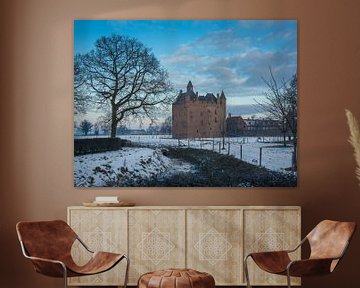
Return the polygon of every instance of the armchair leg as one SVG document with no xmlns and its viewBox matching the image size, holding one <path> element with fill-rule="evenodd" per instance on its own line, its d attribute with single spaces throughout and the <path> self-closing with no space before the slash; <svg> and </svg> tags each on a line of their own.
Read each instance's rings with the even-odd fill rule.
<svg viewBox="0 0 360 288">
<path fill-rule="evenodd" d="M 251 288 L 249 277 L 247 262 L 247 260 L 250 255 L 247 255 L 244 259 L 244 270 L 245 276 L 247 287 L 247 288 Z"/>
<path fill-rule="evenodd" d="M 67 282 L 67 269 L 65 265 L 63 263 L 62 266 L 64 271 L 63 275 L 64 279 L 64 288 L 67 288 L 68 287 Z"/>
<path fill-rule="evenodd" d="M 287 269 L 287 280 L 288 288 L 291 288 L 291 280 L 290 276 L 289 269 Z"/>
<path fill-rule="evenodd" d="M 127 288 L 128 277 L 129 269 L 130 259 L 126 256 L 123 257 L 126 259 L 126 270 L 125 275 L 124 284 L 123 288 Z"/>
</svg>

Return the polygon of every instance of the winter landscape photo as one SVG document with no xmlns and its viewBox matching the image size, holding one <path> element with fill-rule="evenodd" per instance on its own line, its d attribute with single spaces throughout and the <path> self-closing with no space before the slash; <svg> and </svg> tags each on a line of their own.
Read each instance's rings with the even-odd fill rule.
<svg viewBox="0 0 360 288">
<path fill-rule="evenodd" d="M 298 97 L 297 70 L 297 20 L 74 20 L 74 187 L 297 187 L 297 101 Z"/>
</svg>

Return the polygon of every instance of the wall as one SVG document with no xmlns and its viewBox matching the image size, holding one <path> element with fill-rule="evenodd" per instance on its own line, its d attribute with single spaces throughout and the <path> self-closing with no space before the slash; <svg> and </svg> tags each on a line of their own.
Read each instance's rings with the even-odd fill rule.
<svg viewBox="0 0 360 288">
<path fill-rule="evenodd" d="M 131 200 L 140 205 L 301 205 L 303 209 L 303 235 L 316 223 L 325 218 L 360 221 L 360 189 L 354 175 L 355 164 L 349 143 L 344 108 L 350 108 L 360 119 L 360 36 L 359 1 L 299 0 L 248 0 L 217 0 L 150 1 L 118 0 L 111 1 L 75 0 L 54 1 L 48 0 L 33 0 L 23 1 L 7 0 L 0 3 L 1 59 L 0 121 L 1 137 L 1 166 L 0 181 L 2 214 L 0 222 L 1 240 L 0 282 L 2 287 L 62 287 L 62 281 L 43 277 L 33 273 L 31 265 L 22 258 L 15 232 L 15 223 L 20 220 L 31 220 L 61 218 L 65 219 L 67 206 L 89 201 L 96 195 L 117 195 L 126 200 Z M 296 189 L 275 188 L 243 189 L 174 189 L 163 188 L 129 189 L 73 189 L 73 106 L 72 93 L 73 19 L 130 19 L 146 18 L 209 19 L 298 19 L 299 29 L 299 136 L 299 183 Z M 358 231 L 348 252 L 335 274 L 322 278 L 310 278 L 303 281 L 303 287 L 342 287 L 345 282 L 348 288 L 357 287 L 358 260 L 360 256 L 360 236 Z"/>
</svg>

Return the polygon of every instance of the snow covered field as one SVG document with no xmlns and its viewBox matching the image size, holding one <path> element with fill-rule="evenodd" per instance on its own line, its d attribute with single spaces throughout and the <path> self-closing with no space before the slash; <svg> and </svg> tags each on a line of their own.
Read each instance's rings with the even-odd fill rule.
<svg viewBox="0 0 360 288">
<path fill-rule="evenodd" d="M 159 179 L 170 176 L 176 173 L 182 172 L 186 173 L 196 169 L 190 164 L 171 159 L 163 155 L 159 148 L 152 149 L 150 148 L 123 148 L 122 150 L 77 156 L 74 157 L 74 183 L 75 187 L 108 186 L 132 186 L 151 179 Z"/>
<path fill-rule="evenodd" d="M 200 139 L 183 139 L 181 140 L 173 139 L 168 135 L 120 135 L 121 138 L 129 140 L 134 143 L 146 146 L 142 148 L 126 147 L 120 150 L 101 153 L 83 155 L 74 157 L 74 183 L 75 187 L 103 187 L 107 186 L 111 187 L 130 186 L 146 186 L 146 181 L 157 181 L 181 173 L 196 172 L 195 166 L 189 163 L 164 156 L 161 150 L 169 146 L 173 147 L 206 149 L 214 151 L 218 153 L 232 155 L 237 158 L 257 166 L 260 164 L 260 148 L 262 148 L 262 157 L 261 166 L 271 170 L 286 173 L 290 173 L 288 168 L 292 167 L 292 160 L 293 146 L 284 147 L 276 141 L 280 141 L 282 139 L 266 137 L 265 139 L 256 137 L 225 138 L 224 148 L 222 138 Z"/>
<path fill-rule="evenodd" d="M 145 144 L 154 147 L 172 146 L 175 147 L 187 147 L 212 150 L 224 154 L 228 154 L 228 150 L 230 146 L 229 155 L 232 155 L 237 158 L 255 165 L 260 165 L 260 148 L 262 148 L 262 157 L 261 166 L 274 171 L 284 172 L 284 171 L 292 166 L 292 158 L 293 148 L 292 146 L 282 147 L 280 143 L 275 143 L 275 141 L 281 141 L 281 138 L 277 137 L 241 137 L 225 138 L 225 149 L 223 149 L 222 138 L 192 139 L 181 139 L 183 140 L 172 139 L 170 135 L 121 135 L 121 138 L 129 140 L 136 143 Z M 241 155 L 241 148 L 242 150 L 242 158 Z"/>
</svg>

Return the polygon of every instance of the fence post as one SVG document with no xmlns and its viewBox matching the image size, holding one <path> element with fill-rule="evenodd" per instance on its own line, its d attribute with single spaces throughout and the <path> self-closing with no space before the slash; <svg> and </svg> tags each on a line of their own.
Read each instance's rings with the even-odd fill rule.
<svg viewBox="0 0 360 288">
<path fill-rule="evenodd" d="M 243 149 L 242 148 L 242 143 L 240 146 L 240 160 L 242 160 Z"/>
<path fill-rule="evenodd" d="M 178 139 L 178 145 L 180 148 L 180 139 Z"/>
<path fill-rule="evenodd" d="M 215 142 L 213 138 L 212 143 L 212 151 L 214 151 L 215 147 Z"/>
<path fill-rule="evenodd" d="M 188 148 L 190 148 L 190 139 L 188 139 Z"/>
<path fill-rule="evenodd" d="M 221 153 L 221 142 L 219 142 L 219 153 Z"/>
<path fill-rule="evenodd" d="M 227 155 L 231 154 L 230 153 L 230 142 L 228 142 L 228 148 Z"/>
<path fill-rule="evenodd" d="M 260 151 L 259 160 L 259 165 L 261 168 L 262 164 L 262 147 L 260 147 Z"/>
<path fill-rule="evenodd" d="M 296 165 L 295 160 L 295 153 L 296 152 L 292 151 L 292 169 L 294 173 L 295 169 L 295 163 Z"/>
</svg>

